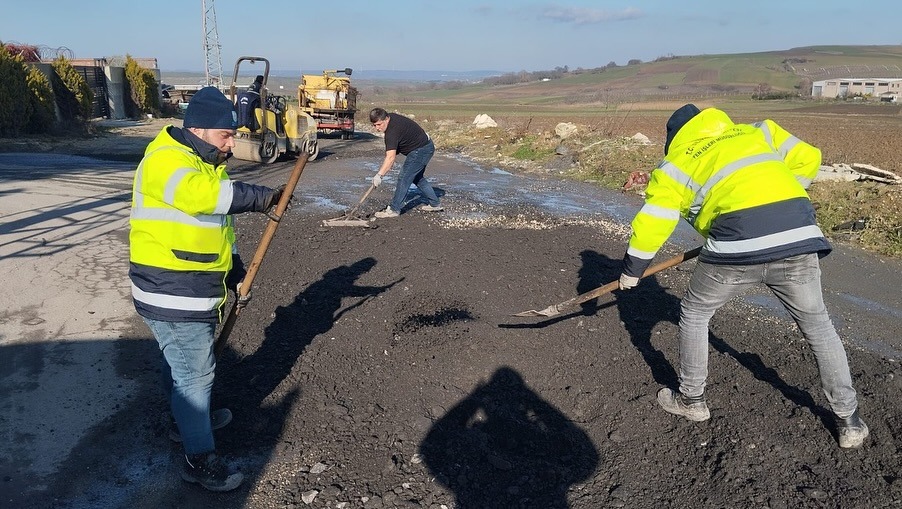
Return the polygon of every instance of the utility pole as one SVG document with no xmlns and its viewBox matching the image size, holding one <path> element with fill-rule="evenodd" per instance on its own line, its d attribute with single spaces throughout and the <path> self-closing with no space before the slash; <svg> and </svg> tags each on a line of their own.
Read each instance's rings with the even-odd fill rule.
<svg viewBox="0 0 902 509">
<path fill-rule="evenodd" d="M 207 86 L 213 86 L 222 89 L 222 64 L 220 52 L 220 46 L 214 6 L 214 0 L 202 0 L 202 6 L 204 15 L 203 19 L 205 66 L 205 78 Z"/>
</svg>

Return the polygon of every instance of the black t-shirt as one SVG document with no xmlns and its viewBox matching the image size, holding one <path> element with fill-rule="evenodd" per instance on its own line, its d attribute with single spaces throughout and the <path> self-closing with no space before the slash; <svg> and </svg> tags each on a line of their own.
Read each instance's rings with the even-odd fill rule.
<svg viewBox="0 0 902 509">
<path fill-rule="evenodd" d="M 389 114 L 390 120 L 385 131 L 385 145 L 386 151 L 395 150 L 401 154 L 406 156 L 412 151 L 422 147 L 429 143 L 429 138 L 425 131 L 415 122 L 408 118 L 398 114 Z"/>
</svg>

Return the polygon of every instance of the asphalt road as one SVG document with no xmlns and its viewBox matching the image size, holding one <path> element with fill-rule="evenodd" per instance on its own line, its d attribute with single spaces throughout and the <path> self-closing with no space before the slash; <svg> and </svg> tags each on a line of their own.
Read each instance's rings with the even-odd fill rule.
<svg viewBox="0 0 902 509">
<path fill-rule="evenodd" d="M 110 420 L 124 404 L 146 395 L 156 359 L 137 364 L 123 361 L 121 344 L 151 338 L 132 308 L 127 275 L 127 238 L 130 191 L 134 164 L 75 156 L 3 152 L 0 157 L 0 269 L 4 282 L 0 301 L 0 507 L 66 507 L 115 506 L 125 489 L 134 489 L 135 479 L 146 478 L 149 492 L 154 483 L 168 482 L 168 456 L 160 452 L 150 464 L 125 466 L 128 458 L 114 458 L 102 451 L 110 444 L 143 446 L 137 431 L 115 427 Z M 870 255 L 853 248 L 839 246 L 823 263 L 825 296 L 834 321 L 851 348 L 865 348 L 891 359 L 902 357 L 902 262 Z M 601 211 L 624 225 L 640 204 L 636 199 L 571 182 L 532 176 L 520 176 L 441 154 L 429 168 L 447 191 L 475 201 L 519 201 L 569 215 Z M 362 132 L 355 140 L 324 139 L 320 159 L 306 167 L 291 214 L 339 214 L 359 199 L 381 160 L 378 139 Z M 274 186 L 284 182 L 292 166 L 291 160 L 264 167 L 233 161 L 230 172 L 234 178 Z M 119 469 L 131 482 L 116 484 L 105 474 L 103 484 L 68 487 L 63 480 L 72 469 Z M 783 314 L 775 299 L 763 291 L 744 296 L 750 303 Z M 387 190 L 367 202 L 371 212 L 388 200 Z M 677 238 L 688 247 L 696 241 L 689 232 Z M 98 466 L 92 462 L 106 457 L 108 462 Z"/>
</svg>

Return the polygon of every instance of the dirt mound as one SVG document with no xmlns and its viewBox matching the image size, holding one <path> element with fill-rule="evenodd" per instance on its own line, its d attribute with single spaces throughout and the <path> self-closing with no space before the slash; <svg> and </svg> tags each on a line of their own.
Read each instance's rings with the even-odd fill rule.
<svg viewBox="0 0 902 509">
<path fill-rule="evenodd" d="M 684 265 L 643 282 L 637 290 L 600 299 L 555 319 L 514 319 L 510 313 L 563 300 L 617 278 L 624 243 L 620 236 L 585 226 L 564 223 L 548 229 L 447 228 L 442 219 L 413 211 L 374 229 L 323 229 L 316 217 L 284 222 L 271 248 L 281 256 L 266 259 L 253 303 L 241 316 L 219 368 L 215 398 L 235 411 L 235 420 L 219 437 L 219 447 L 245 460 L 251 478 L 229 507 L 298 507 L 344 507 L 793 507 L 883 507 L 902 500 L 895 443 L 902 425 L 894 409 L 900 394 L 898 365 L 862 351 L 850 351 L 853 374 L 874 436 L 862 451 L 840 451 L 818 380 L 814 359 L 792 324 L 740 299 L 723 309 L 712 323 L 709 399 L 713 419 L 696 425 L 665 414 L 654 403 L 657 387 L 676 384 L 676 322 L 689 268 Z M 263 221 L 250 217 L 240 231 L 242 239 L 254 239 Z"/>
</svg>

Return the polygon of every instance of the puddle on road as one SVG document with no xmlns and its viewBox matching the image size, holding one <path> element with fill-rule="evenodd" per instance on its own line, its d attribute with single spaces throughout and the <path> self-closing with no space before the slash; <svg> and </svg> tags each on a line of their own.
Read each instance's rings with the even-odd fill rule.
<svg viewBox="0 0 902 509">
<path fill-rule="evenodd" d="M 847 332 L 844 334 L 840 334 L 843 338 L 859 347 L 888 359 L 902 359 L 902 352 L 884 342 L 851 335 Z M 742 295 L 741 299 L 768 312 L 773 316 L 790 321 L 794 320 L 779 300 L 771 294 Z M 840 293 L 838 296 L 871 313 L 881 315 L 885 318 L 902 318 L 902 311 L 853 295 Z M 840 314 L 836 313 L 830 315 L 838 330 L 847 328 L 844 320 Z"/>
<path fill-rule="evenodd" d="M 301 211 L 306 211 L 309 209 L 322 210 L 320 209 L 339 210 L 343 210 L 349 207 L 348 205 L 339 203 L 332 199 L 321 196 L 319 196 L 304 194 L 299 196 L 295 192 L 295 199 L 299 199 L 299 201 L 307 201 L 299 207 Z"/>
<path fill-rule="evenodd" d="M 508 205 L 522 210 L 524 215 L 529 215 L 529 210 L 534 210 L 569 224 L 574 221 L 605 222 L 627 226 L 643 203 L 638 196 L 600 187 L 594 184 L 560 178 L 556 175 L 515 174 L 496 167 L 486 167 L 457 155 L 437 155 L 434 169 L 431 165 L 427 175 L 446 207 L 446 216 L 464 224 L 487 224 L 484 219 Z M 337 182 L 333 180 L 308 180 L 303 198 L 305 210 L 329 210 L 344 209 L 354 205 L 369 185 L 372 172 L 378 169 L 378 163 L 363 162 L 358 180 Z M 669 243 L 681 246 L 694 246 L 700 242 L 700 236 L 686 223 L 681 221 Z M 373 202 L 386 203 L 394 189 L 397 175 L 396 171 L 367 199 L 371 209 Z M 415 187 L 411 187 L 410 200 L 420 200 Z"/>
<path fill-rule="evenodd" d="M 839 293 L 838 296 L 872 313 L 900 319 L 902 319 L 902 310 L 897 309 L 886 306 L 877 302 L 866 299 L 856 296 L 844 293 Z"/>
</svg>

